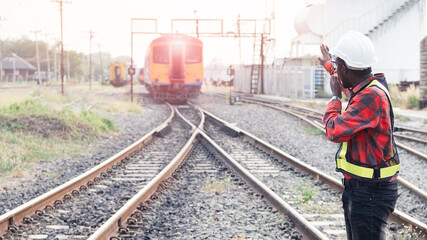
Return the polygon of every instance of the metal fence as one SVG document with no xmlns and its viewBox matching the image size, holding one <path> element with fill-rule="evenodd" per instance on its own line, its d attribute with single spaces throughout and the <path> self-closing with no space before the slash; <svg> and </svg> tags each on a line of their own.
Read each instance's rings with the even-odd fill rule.
<svg viewBox="0 0 427 240">
<path fill-rule="evenodd" d="M 329 78 L 326 77 L 326 72 L 322 67 L 316 66 L 308 66 L 304 67 L 298 66 L 289 66 L 285 67 L 264 67 L 264 82 L 263 86 L 264 94 L 291 98 L 306 99 L 314 99 L 319 91 L 324 92 L 328 94 L 329 86 Z M 249 93 L 250 91 L 250 82 L 251 66 L 242 66 L 236 69 L 234 84 L 234 91 Z M 261 93 L 261 88 L 258 88 L 258 93 Z"/>
</svg>

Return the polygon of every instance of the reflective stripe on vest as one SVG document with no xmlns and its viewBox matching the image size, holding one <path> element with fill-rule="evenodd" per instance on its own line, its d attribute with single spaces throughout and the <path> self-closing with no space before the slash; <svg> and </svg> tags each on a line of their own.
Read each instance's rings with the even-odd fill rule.
<svg viewBox="0 0 427 240">
<path fill-rule="evenodd" d="M 364 167 L 360 166 L 347 162 L 346 158 L 346 154 L 348 149 L 348 143 L 343 141 L 339 155 L 337 159 L 336 158 L 337 169 L 363 178 L 374 179 L 374 169 L 369 167 Z M 386 178 L 391 177 L 396 174 L 399 170 L 400 164 L 393 164 L 391 160 L 390 163 L 392 166 L 388 167 L 384 167 L 379 169 L 379 175 L 378 179 Z M 390 95 L 387 89 L 380 83 L 376 80 L 374 80 L 366 87 L 376 86 L 383 90 L 386 94 L 390 103 L 391 108 Z M 394 155 L 393 141 L 392 142 L 391 156 L 393 159 Z"/>
</svg>

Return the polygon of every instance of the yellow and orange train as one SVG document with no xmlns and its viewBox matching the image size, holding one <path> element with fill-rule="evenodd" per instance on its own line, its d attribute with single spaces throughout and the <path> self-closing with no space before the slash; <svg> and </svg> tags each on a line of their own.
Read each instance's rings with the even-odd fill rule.
<svg viewBox="0 0 427 240">
<path fill-rule="evenodd" d="M 171 100 L 186 100 L 191 98 L 195 98 L 199 95 L 203 80 L 203 44 L 201 40 L 190 36 L 179 34 L 169 34 L 160 37 L 152 41 L 146 53 L 143 79 L 146 89 L 156 98 Z"/>
</svg>

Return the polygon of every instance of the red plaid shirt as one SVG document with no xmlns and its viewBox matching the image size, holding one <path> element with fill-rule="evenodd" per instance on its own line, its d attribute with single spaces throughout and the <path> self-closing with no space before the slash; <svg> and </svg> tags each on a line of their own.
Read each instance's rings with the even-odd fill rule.
<svg viewBox="0 0 427 240">
<path fill-rule="evenodd" d="M 335 100 L 328 102 L 323 119 L 325 125 L 327 137 L 332 141 L 337 143 L 348 142 L 347 162 L 366 167 L 373 167 L 379 165 L 384 165 L 389 166 L 388 160 L 391 158 L 392 150 L 392 125 L 390 117 L 390 105 L 386 95 L 382 90 L 374 86 L 366 87 L 372 80 L 376 79 L 380 82 L 385 82 L 384 74 L 377 74 L 372 77 L 367 79 L 351 90 L 351 97 L 345 111 L 341 112 L 342 106 L 341 101 Z M 344 174 L 347 179 L 353 178 L 347 174 Z"/>
</svg>

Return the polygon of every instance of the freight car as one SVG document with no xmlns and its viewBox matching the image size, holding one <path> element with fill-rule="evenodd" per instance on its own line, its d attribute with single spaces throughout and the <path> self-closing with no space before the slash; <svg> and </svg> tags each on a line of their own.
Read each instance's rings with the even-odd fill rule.
<svg viewBox="0 0 427 240">
<path fill-rule="evenodd" d="M 146 88 L 155 98 L 167 100 L 185 100 L 198 97 L 203 81 L 203 44 L 201 40 L 193 37 L 181 34 L 169 34 L 160 37 L 152 41 L 146 53 L 144 71 L 144 84 Z"/>
</svg>

